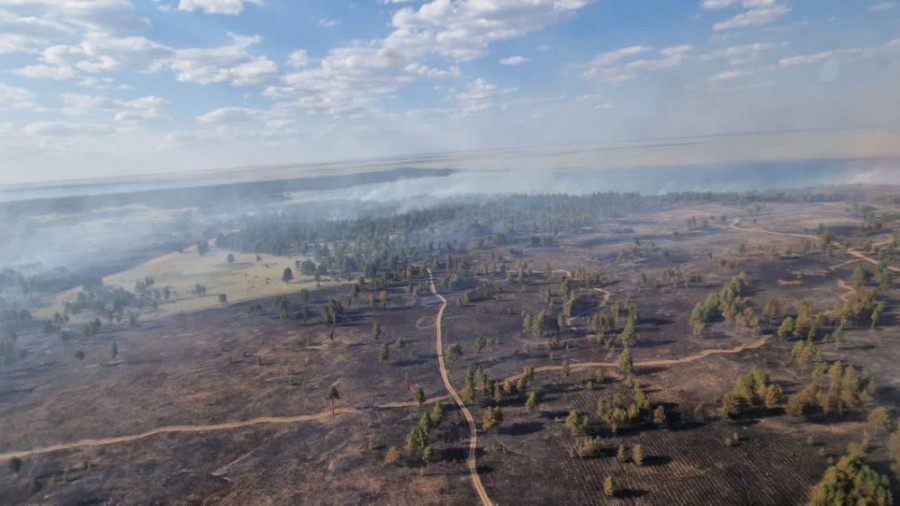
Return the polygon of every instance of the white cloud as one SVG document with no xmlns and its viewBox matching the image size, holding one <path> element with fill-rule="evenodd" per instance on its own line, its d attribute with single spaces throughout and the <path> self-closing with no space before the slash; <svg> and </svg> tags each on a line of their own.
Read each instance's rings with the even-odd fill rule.
<svg viewBox="0 0 900 506">
<path fill-rule="evenodd" d="M 411 118 L 417 118 L 429 115 L 445 116 L 459 119 L 468 117 L 501 107 L 505 108 L 507 104 L 498 104 L 498 99 L 516 92 L 518 88 L 500 88 L 479 78 L 466 84 L 463 89 L 450 88 L 446 100 L 452 104 L 448 108 L 413 109 L 407 112 L 407 116 Z"/>
<path fill-rule="evenodd" d="M 245 4 L 249 4 L 262 5 L 262 0 L 179 0 L 178 9 L 184 11 L 189 11 L 200 10 L 208 14 L 232 15 L 234 16 L 238 15 L 244 10 Z"/>
<path fill-rule="evenodd" d="M 871 5 L 869 8 L 870 11 L 877 12 L 881 12 L 891 10 L 897 7 L 897 2 L 887 1 L 882 1 Z"/>
<path fill-rule="evenodd" d="M 72 28 L 62 23 L 32 15 L 23 16 L 10 12 L 0 10 L 0 54 L 9 53 L 36 53 L 53 41 L 66 37 L 74 33 Z"/>
<path fill-rule="evenodd" d="M 772 4 L 768 4 L 764 6 L 756 7 L 736 15 L 727 21 L 716 23 L 713 26 L 714 31 L 718 31 L 770 24 L 789 12 L 791 9 L 784 5 Z"/>
<path fill-rule="evenodd" d="M 319 27 L 326 28 L 332 28 L 338 25 L 339 23 L 336 19 L 332 19 L 322 18 L 323 19 L 319 19 L 317 23 Z"/>
<path fill-rule="evenodd" d="M 113 128 L 107 125 L 92 123 L 83 123 L 60 121 L 54 122 L 39 122 L 31 123 L 23 127 L 23 132 L 28 135 L 41 136 L 53 136 L 58 137 L 95 135 L 109 134 L 113 132 Z"/>
<path fill-rule="evenodd" d="M 176 75 L 176 80 L 204 85 L 214 83 L 230 82 L 234 86 L 258 85 L 275 76 L 278 70 L 277 64 L 263 56 L 253 56 L 247 50 L 261 41 L 258 36 L 252 37 L 229 34 L 233 41 L 231 45 L 209 48 L 176 49 L 170 57 L 157 60 L 152 67 L 153 71 L 163 67 L 171 69 Z"/>
<path fill-rule="evenodd" d="M 15 74 L 25 77 L 39 79 L 62 80 L 69 79 L 75 76 L 74 70 L 69 67 L 61 67 L 45 65 L 30 65 L 16 70 Z"/>
<path fill-rule="evenodd" d="M 131 100 L 120 100 L 102 96 L 71 93 L 64 93 L 60 95 L 64 105 L 62 113 L 69 116 L 88 114 L 97 111 L 113 112 L 113 120 L 119 123 L 134 123 L 162 119 L 162 109 L 168 105 L 168 100 L 157 96 L 146 96 Z"/>
<path fill-rule="evenodd" d="M 150 27 L 150 22 L 139 14 L 130 0 L 0 0 L 0 7 L 7 7 L 13 10 L 21 10 L 37 16 L 46 21 L 50 20 L 108 31 L 133 31 L 144 30 Z"/>
<path fill-rule="evenodd" d="M 392 31 L 384 38 L 330 50 L 316 68 L 308 68 L 282 76 L 279 82 L 268 87 L 265 92 L 267 97 L 292 100 L 290 106 L 312 112 L 326 112 L 333 115 L 354 115 L 363 111 L 376 112 L 374 105 L 377 100 L 421 79 L 454 77 L 459 75 L 459 69 L 452 65 L 445 68 L 435 67 L 430 61 L 436 56 L 452 61 L 470 61 L 485 55 L 492 43 L 516 38 L 568 19 L 593 0 L 433 0 L 418 6 L 400 8 L 391 18 Z"/>
<path fill-rule="evenodd" d="M 295 68 L 299 68 L 307 66 L 310 62 L 307 51 L 300 49 L 292 52 L 288 57 L 287 61 L 288 65 Z"/>
<path fill-rule="evenodd" d="M 485 81 L 484 79 L 479 78 L 474 81 L 467 84 L 465 88 L 459 92 L 452 92 L 450 97 L 456 106 L 454 113 L 463 117 L 468 116 L 493 109 L 497 106 L 496 99 L 508 94 L 515 92 L 517 88 L 510 88 L 502 89 Z"/>
<path fill-rule="evenodd" d="M 609 103 L 603 95 L 599 94 L 585 94 L 577 97 L 576 101 L 580 103 L 588 105 L 595 109 L 609 109 L 613 107 L 611 103 Z"/>
<path fill-rule="evenodd" d="M 524 64 L 530 60 L 528 58 L 520 56 L 514 56 L 512 57 L 504 58 L 499 61 L 500 64 L 504 66 L 516 66 Z"/>
<path fill-rule="evenodd" d="M 664 48 L 658 51 L 659 58 L 649 59 L 635 59 L 621 64 L 622 60 L 628 60 L 636 56 L 652 51 L 652 48 L 643 46 L 633 46 L 601 54 L 585 66 L 588 68 L 582 73 L 586 77 L 608 82 L 625 82 L 635 79 L 639 73 L 656 71 L 678 67 L 691 58 L 692 46 L 686 44 Z"/>
<path fill-rule="evenodd" d="M 262 111 L 255 109 L 236 107 L 224 107 L 196 117 L 196 119 L 199 123 L 214 124 L 220 124 L 235 123 L 251 121 L 260 119 L 263 115 Z"/>
<path fill-rule="evenodd" d="M 632 46 L 617 50 L 600 54 L 590 64 L 591 67 L 599 67 L 606 66 L 627 58 L 651 51 L 652 48 L 644 46 Z"/>
<path fill-rule="evenodd" d="M 712 82 L 716 82 L 727 81 L 748 77 L 751 75 L 749 72 L 736 70 L 732 70 L 728 71 L 724 71 L 716 74 L 708 78 L 708 81 Z"/>
<path fill-rule="evenodd" d="M 69 45 L 54 45 L 44 48 L 40 56 L 41 64 L 28 66 L 16 72 L 27 77 L 59 80 L 72 78 L 79 72 L 91 74 L 116 70 L 123 67 L 128 67 L 142 69 L 147 67 L 156 59 L 172 53 L 169 48 L 141 36 L 116 37 L 102 32 L 87 32 L 79 44 Z"/>
<path fill-rule="evenodd" d="M 900 51 L 900 38 L 889 41 L 881 46 L 869 47 L 861 47 L 832 50 L 811 54 L 799 55 L 783 58 L 777 62 L 778 67 L 786 68 L 796 66 L 817 64 L 829 61 L 834 61 L 847 62 L 886 54 Z"/>
<path fill-rule="evenodd" d="M 416 9 L 409 7 L 401 9 L 395 13 L 392 19 L 394 30 L 382 43 L 384 49 L 409 58 L 429 54 L 436 54 L 459 61 L 470 61 L 485 55 L 491 43 L 517 38 L 570 18 L 576 11 L 589 4 L 593 0 L 508 0 L 500 1 L 470 0 L 433 0 Z"/>
<path fill-rule="evenodd" d="M 35 107 L 34 101 L 36 97 L 34 93 L 26 89 L 7 85 L 0 83 L 0 108 L 17 109 Z"/>
<path fill-rule="evenodd" d="M 776 0 L 707 0 L 702 0 L 701 4 L 701 8 L 705 10 L 715 10 L 729 7 L 740 4 L 743 8 L 750 9 L 754 8 L 767 7 L 775 4 Z"/>
<path fill-rule="evenodd" d="M 779 43 L 755 43 L 731 46 L 725 48 L 712 51 L 702 55 L 698 59 L 701 61 L 708 61 L 717 58 L 724 58 L 728 59 L 731 65 L 743 65 L 758 60 L 761 54 L 764 52 L 772 51 L 779 48 L 785 48 L 789 46 L 789 42 L 783 42 Z"/>
</svg>

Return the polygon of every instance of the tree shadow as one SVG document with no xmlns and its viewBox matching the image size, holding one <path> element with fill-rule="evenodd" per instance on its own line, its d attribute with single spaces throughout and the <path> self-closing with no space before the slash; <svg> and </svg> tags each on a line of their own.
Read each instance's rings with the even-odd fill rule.
<svg viewBox="0 0 900 506">
<path fill-rule="evenodd" d="M 424 358 L 418 358 L 414 359 L 406 359 L 400 360 L 393 362 L 393 365 L 399 367 L 404 367 L 420 365 L 424 363 L 428 362 L 428 360 Z"/>
<path fill-rule="evenodd" d="M 666 465 L 672 461 L 671 457 L 659 455 L 655 455 L 653 456 L 649 456 L 644 458 L 643 465 L 647 467 L 654 467 Z"/>
<path fill-rule="evenodd" d="M 626 499 L 639 498 L 647 494 L 647 491 L 638 489 L 629 489 L 622 489 L 615 492 L 614 497 L 619 498 Z"/>
<path fill-rule="evenodd" d="M 499 434 L 515 436 L 522 436 L 532 434 L 540 431 L 544 429 L 545 423 L 536 422 L 520 422 L 505 426 L 501 426 L 498 430 Z"/>
<path fill-rule="evenodd" d="M 634 374 L 637 376 L 647 375 L 654 374 L 667 371 L 669 367 L 659 366 L 648 366 L 646 367 L 638 366 L 634 368 Z"/>
</svg>

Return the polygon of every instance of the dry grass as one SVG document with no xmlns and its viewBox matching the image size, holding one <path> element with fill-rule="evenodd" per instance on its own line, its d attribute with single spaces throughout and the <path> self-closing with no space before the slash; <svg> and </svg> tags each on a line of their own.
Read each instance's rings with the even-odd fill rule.
<svg viewBox="0 0 900 506">
<path fill-rule="evenodd" d="M 155 288 L 169 287 L 173 292 L 171 299 L 160 303 L 158 309 L 142 314 L 142 318 L 192 312 L 221 306 L 217 295 L 226 294 L 229 303 L 238 302 L 297 292 L 304 288 L 311 289 L 317 286 L 312 276 L 302 276 L 296 271 L 295 261 L 306 257 L 289 257 L 265 255 L 257 263 L 256 255 L 233 252 L 212 246 L 205 255 L 198 255 L 196 246 L 155 258 L 133 268 L 105 277 L 103 281 L 105 286 L 117 286 L 133 291 L 136 282 L 149 276 L 153 278 Z M 55 311 L 61 311 L 65 302 L 74 298 L 82 288 L 74 288 L 57 294 L 50 298 L 45 306 L 34 311 L 37 318 L 50 318 Z M 285 267 L 291 267 L 295 278 L 291 283 L 283 283 L 281 278 Z M 207 288 L 206 296 L 196 296 L 191 293 L 197 283 Z M 321 280 L 321 286 L 331 286 L 342 283 L 329 279 Z M 225 259 L 229 253 L 234 254 L 234 263 L 229 265 Z"/>
</svg>

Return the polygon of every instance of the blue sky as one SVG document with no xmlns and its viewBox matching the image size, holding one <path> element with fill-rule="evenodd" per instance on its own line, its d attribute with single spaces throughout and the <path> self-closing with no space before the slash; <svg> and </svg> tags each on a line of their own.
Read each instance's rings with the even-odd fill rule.
<svg viewBox="0 0 900 506">
<path fill-rule="evenodd" d="M 847 155 L 897 156 L 900 120 L 900 8 L 895 1 L 869 0 L 319 0 L 0 0 L 0 184 L 407 154 L 411 153 L 763 132 L 830 129 L 849 132 L 843 141 L 829 136 L 828 146 L 796 146 L 807 156 L 837 156 L 844 141 Z M 859 132 L 879 131 L 870 143 Z M 745 151 L 734 156 L 751 160 L 755 154 Z"/>
</svg>

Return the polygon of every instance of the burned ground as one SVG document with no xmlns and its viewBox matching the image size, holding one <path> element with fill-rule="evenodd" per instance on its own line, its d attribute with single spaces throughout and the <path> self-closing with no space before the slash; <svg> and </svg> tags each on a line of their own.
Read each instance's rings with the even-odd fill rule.
<svg viewBox="0 0 900 506">
<path fill-rule="evenodd" d="M 444 345 L 459 343 L 463 356 L 448 366 L 453 386 L 462 391 L 467 369 L 479 367 L 500 384 L 532 365 L 537 371 L 527 390 L 538 394 L 538 408 L 529 414 L 522 392 L 496 400 L 480 392 L 468 403 L 479 428 L 477 466 L 488 496 L 497 504 L 802 504 L 832 459 L 842 456 L 847 442 L 870 438 L 870 461 L 880 472 L 889 473 L 885 430 L 868 427 L 864 414 L 840 420 L 810 420 L 786 416 L 783 405 L 731 419 L 719 415 L 720 400 L 753 365 L 768 370 L 789 395 L 810 381 L 811 368 L 796 365 L 790 350 L 799 337 L 773 338 L 780 319 L 765 320 L 756 331 L 716 317 L 700 335 L 693 335 L 689 321 L 692 308 L 743 271 L 751 281 L 745 295 L 758 313 L 769 299 L 781 300 L 782 315 L 793 314 L 793 304 L 807 298 L 817 313 L 830 311 L 847 291 L 837 281 L 849 282 L 857 263 L 837 248 L 828 254 L 796 237 L 771 235 L 728 227 L 739 210 L 747 227 L 798 234 L 814 233 L 819 221 L 856 244 L 859 240 L 856 214 L 844 204 L 774 204 L 752 217 L 734 207 L 711 205 L 680 208 L 618 220 L 606 227 L 558 234 L 553 245 L 525 246 L 514 255 L 505 245 L 470 249 L 472 265 L 500 257 L 513 272 L 518 262 L 528 263 L 524 283 L 498 273 L 472 275 L 457 285 L 441 283 L 442 269 L 435 272 L 437 291 L 449 300 L 442 321 Z M 162 427 L 195 426 L 193 431 L 168 431 L 117 444 L 87 445 L 25 456 L 20 472 L 0 471 L 0 489 L 6 502 L 77 503 L 467 504 L 478 501 L 466 464 L 470 428 L 447 393 L 439 374 L 435 336 L 440 299 L 424 290 L 414 300 L 408 285 L 424 287 L 429 278 L 421 271 L 412 279 L 389 287 L 389 307 L 379 306 L 380 287 L 366 286 L 351 305 L 349 284 L 312 289 L 305 305 L 298 294 L 287 295 L 287 318 L 280 317 L 273 298 L 139 322 L 136 327 L 110 323 L 94 336 L 61 341 L 56 337 L 24 337 L 28 357 L 0 374 L 0 455 L 86 440 L 135 435 Z M 632 347 L 635 374 L 654 406 L 664 406 L 667 420 L 613 432 L 596 421 L 597 399 L 618 393 L 632 395 L 617 364 L 621 346 L 606 347 L 588 327 L 592 313 L 628 300 L 637 305 L 636 340 Z M 842 343 L 819 343 L 824 358 L 871 370 L 877 381 L 876 402 L 894 408 L 900 399 L 896 285 L 881 297 L 887 308 L 878 326 L 848 325 Z M 407 433 L 430 407 L 411 402 L 419 386 L 430 400 L 441 397 L 447 420 L 432 433 L 433 461 L 404 455 L 395 463 L 384 463 L 390 447 L 404 448 Z M 559 335 L 536 336 L 523 331 L 523 315 L 562 310 L 561 285 L 569 277 L 579 301 Z M 586 432 L 602 438 L 602 450 L 590 459 L 573 456 L 587 435 L 570 433 L 564 422 L 571 410 L 581 410 L 591 418 Z M 615 459 L 617 447 L 645 449 L 644 466 Z M 332 298 L 345 308 L 335 326 L 323 322 L 321 310 Z M 488 432 L 480 429 L 486 409 L 498 404 L 504 421 Z M 501 290 L 491 297 L 464 302 L 466 289 L 489 284 Z M 572 279 L 578 268 L 603 274 L 600 283 Z M 332 385 L 341 391 L 333 420 L 325 392 Z M 278 420 L 233 428 L 203 427 L 262 418 Z M 708 218 L 706 229 L 688 229 L 684 223 L 694 215 Z M 602 488 L 607 476 L 617 485 L 616 497 L 605 497 Z M 698 275 L 689 283 L 674 283 L 667 272 Z M 378 361 L 379 348 L 400 339 L 404 346 L 390 346 L 387 361 Z M 478 337 L 491 337 L 492 347 L 479 352 L 474 348 Z M 592 381 L 597 368 L 605 371 L 605 381 Z M 624 317 L 606 335 L 621 333 Z M 377 342 L 371 332 L 376 322 L 382 329 Z M 299 421 L 280 420 L 301 415 L 313 416 Z M 883 242 L 887 229 L 873 238 Z"/>
</svg>

